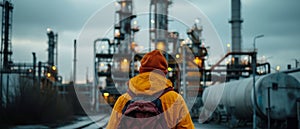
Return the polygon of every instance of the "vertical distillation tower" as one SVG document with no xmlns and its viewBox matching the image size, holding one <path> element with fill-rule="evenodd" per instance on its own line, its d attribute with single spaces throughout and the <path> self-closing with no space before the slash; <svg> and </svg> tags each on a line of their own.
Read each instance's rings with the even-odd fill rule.
<svg viewBox="0 0 300 129">
<path fill-rule="evenodd" d="M 149 48 L 154 45 L 155 49 L 159 49 L 167 51 L 168 37 L 168 9 L 170 4 L 172 3 L 171 0 L 151 0 L 150 7 L 150 19 L 149 17 L 150 23 L 150 44 Z"/>
<path fill-rule="evenodd" d="M 0 5 L 2 8 L 2 20 L 1 39 L 1 45 L 0 56 L 1 54 L 0 61 L 0 109 L 2 106 L 2 91 L 3 85 L 2 78 L 3 80 L 2 72 L 9 72 L 9 64 L 12 63 L 12 58 L 11 60 L 12 52 L 11 36 L 12 28 L 12 17 L 13 5 L 10 1 L 6 0 L 3 0 L 3 1 Z"/>
<path fill-rule="evenodd" d="M 231 3 L 231 12 L 232 17 L 230 21 L 228 22 L 231 24 L 232 30 L 232 51 L 235 52 L 241 52 L 242 46 L 241 26 L 241 25 L 243 22 L 243 20 L 241 18 L 241 1 L 239 0 L 232 0 Z M 234 59 L 234 64 L 235 66 L 239 64 L 239 56 L 235 56 Z"/>
<path fill-rule="evenodd" d="M 133 4 L 133 0 L 120 0 L 115 4 L 120 8 L 116 11 L 115 20 L 115 28 L 114 33 L 115 31 L 114 40 L 114 44 L 117 44 L 118 48 L 117 52 L 116 54 L 121 56 L 115 56 L 113 65 L 115 65 L 121 69 L 118 69 L 122 72 L 118 73 L 118 75 L 114 75 L 122 78 L 128 75 L 123 73 L 129 72 L 127 71 L 130 69 L 126 69 L 131 66 L 131 62 L 128 61 L 131 60 L 134 55 L 133 53 L 133 49 L 131 49 L 131 46 L 133 43 L 134 36 L 133 38 L 134 29 L 132 26 L 132 22 L 135 17 L 136 19 L 136 15 L 133 14 L 133 8 L 134 10 Z M 122 86 L 126 84 L 126 83 L 127 82 L 118 80 L 117 82 L 115 78 L 115 80 L 114 84 L 117 86 Z"/>
<path fill-rule="evenodd" d="M 120 9 L 116 11 L 115 23 L 116 23 L 114 32 L 115 32 L 114 38 L 116 43 L 119 45 L 120 45 L 119 52 L 120 53 L 126 53 L 130 52 L 130 47 L 129 47 L 132 41 L 132 36 L 131 21 L 137 16 L 133 15 L 133 1 L 131 0 L 121 0 L 116 3 L 119 5 L 120 5 Z"/>
<path fill-rule="evenodd" d="M 12 14 L 13 6 L 11 2 L 7 0 L 3 0 L 3 3 L 0 4 L 1 5 L 3 9 L 2 10 L 2 23 L 1 40 L 1 69 L 6 70 L 10 69 L 9 68 L 9 64 L 12 63 L 11 57 L 12 53 L 11 35 L 12 27 Z"/>
<path fill-rule="evenodd" d="M 48 41 L 48 64 L 51 66 L 57 65 L 57 40 L 58 35 L 53 32 L 50 28 L 47 29 Z"/>
</svg>

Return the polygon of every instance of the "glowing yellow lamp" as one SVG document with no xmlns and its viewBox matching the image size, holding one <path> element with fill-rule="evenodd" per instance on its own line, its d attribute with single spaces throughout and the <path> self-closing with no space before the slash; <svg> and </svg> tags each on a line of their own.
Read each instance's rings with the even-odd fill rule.
<svg viewBox="0 0 300 129">
<path fill-rule="evenodd" d="M 104 97 L 108 97 L 109 95 L 110 94 L 106 92 L 104 93 L 103 94 Z"/>
</svg>

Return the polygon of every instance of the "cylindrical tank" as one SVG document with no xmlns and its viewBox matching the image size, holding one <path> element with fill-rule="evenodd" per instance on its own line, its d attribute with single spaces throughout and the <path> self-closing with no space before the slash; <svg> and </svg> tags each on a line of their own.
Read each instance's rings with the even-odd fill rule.
<svg viewBox="0 0 300 129">
<path fill-rule="evenodd" d="M 267 117 L 268 99 L 268 88 L 270 92 L 270 103 L 271 111 L 270 118 L 278 120 L 283 120 L 287 118 L 296 117 L 296 99 L 300 97 L 300 91 L 296 88 L 300 88 L 299 82 L 292 76 L 282 73 L 275 73 L 264 76 L 256 77 L 256 82 L 255 86 L 256 94 L 256 102 L 254 102 L 253 95 L 253 78 L 244 79 L 242 80 L 232 81 L 228 83 L 215 85 L 210 87 L 206 88 L 203 94 L 203 99 L 204 103 L 213 103 L 218 102 L 219 104 L 223 104 L 226 108 L 227 112 L 233 115 L 239 119 L 251 119 L 253 114 L 253 106 L 255 107 L 258 115 L 263 119 Z M 213 92 L 220 92 L 219 88 L 220 89 L 224 89 L 222 94 L 213 94 Z M 219 98 L 221 97 L 220 102 L 214 98 Z"/>
<path fill-rule="evenodd" d="M 297 69 L 297 72 L 293 72 L 289 73 L 288 74 L 294 77 L 298 80 L 299 83 L 300 81 L 300 69 Z"/>
</svg>

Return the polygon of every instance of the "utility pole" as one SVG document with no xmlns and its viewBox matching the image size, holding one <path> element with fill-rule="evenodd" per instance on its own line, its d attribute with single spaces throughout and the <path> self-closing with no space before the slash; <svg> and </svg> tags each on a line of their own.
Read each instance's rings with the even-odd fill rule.
<svg viewBox="0 0 300 129">
<path fill-rule="evenodd" d="M 89 72 L 89 67 L 87 67 L 86 70 L 86 82 L 88 85 L 89 81 L 89 74 L 88 76 Z"/>
<path fill-rule="evenodd" d="M 58 35 L 56 32 L 55 37 L 55 50 L 56 48 L 55 53 L 55 65 L 58 69 Z"/>
<path fill-rule="evenodd" d="M 32 72 L 33 76 L 33 85 L 35 85 L 36 75 L 36 53 L 34 52 L 32 52 L 33 58 L 33 68 Z"/>
<path fill-rule="evenodd" d="M 264 37 L 264 35 L 262 34 L 260 35 L 256 35 L 253 39 L 253 47 L 254 51 L 253 49 L 252 62 L 252 70 L 253 74 L 252 72 L 253 76 L 253 88 L 252 86 L 253 92 L 253 101 L 254 99 L 253 104 L 253 129 L 256 129 L 256 125 L 257 121 L 256 123 L 257 120 L 255 119 L 257 119 L 255 106 L 256 104 L 256 90 L 255 86 L 256 88 L 255 82 L 256 82 L 255 78 L 256 74 L 256 68 L 257 70 L 256 66 L 257 56 L 256 45 L 255 47 L 256 43 L 256 39 Z"/>
<path fill-rule="evenodd" d="M 76 82 L 76 68 L 77 58 L 76 60 L 77 54 L 76 56 L 77 51 L 76 53 L 77 46 L 76 42 L 77 42 L 75 38 L 74 43 L 74 54 L 73 67 L 73 82 L 75 86 Z"/>
<path fill-rule="evenodd" d="M 256 80 L 255 82 L 256 70 L 256 54 L 257 54 L 255 50 L 254 51 L 252 57 L 252 64 L 253 84 L 252 91 L 253 89 L 253 101 L 254 99 L 253 104 L 253 110 L 252 108 L 253 112 L 253 129 L 256 129 L 256 106 L 255 108 L 256 102 L 256 90 L 255 86 L 256 88 L 255 84 Z"/>
<path fill-rule="evenodd" d="M 37 90 L 38 88 L 38 93 L 40 93 L 41 83 L 41 77 L 42 67 L 41 69 L 42 65 L 42 62 L 39 61 L 38 64 L 38 86 Z"/>
</svg>

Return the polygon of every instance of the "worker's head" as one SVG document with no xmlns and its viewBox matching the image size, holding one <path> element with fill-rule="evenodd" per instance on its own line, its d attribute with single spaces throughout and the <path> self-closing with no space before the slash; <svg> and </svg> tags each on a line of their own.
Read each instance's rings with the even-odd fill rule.
<svg viewBox="0 0 300 129">
<path fill-rule="evenodd" d="M 167 62 L 165 58 L 160 50 L 155 50 L 153 51 L 148 53 L 142 58 L 141 62 L 141 66 L 139 70 L 140 73 L 151 72 L 154 70 L 158 70 L 162 71 L 165 75 L 167 74 L 167 70 L 168 66 Z"/>
</svg>

